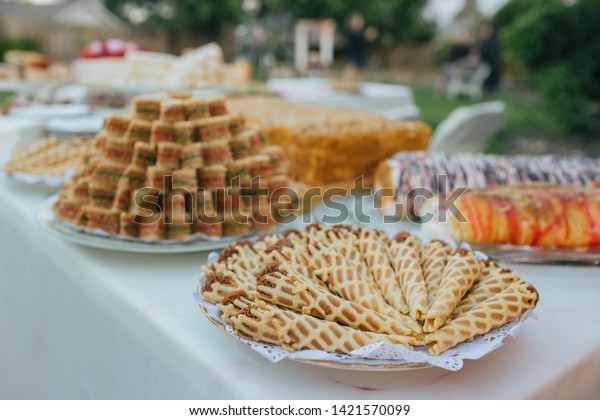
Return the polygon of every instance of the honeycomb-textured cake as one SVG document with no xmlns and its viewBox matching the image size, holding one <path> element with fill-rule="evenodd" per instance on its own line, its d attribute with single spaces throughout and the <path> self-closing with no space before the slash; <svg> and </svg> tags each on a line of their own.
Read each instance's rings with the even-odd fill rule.
<svg viewBox="0 0 600 420">
<path fill-rule="evenodd" d="M 260 123 L 267 144 L 282 146 L 289 157 L 292 177 L 298 181 L 317 186 L 350 181 L 360 176 L 371 177 L 379 161 L 401 151 L 427 150 L 431 132 L 430 127 L 421 122 L 416 122 L 392 120 L 365 112 L 305 104 L 292 104 L 280 99 L 272 98 L 250 98 L 231 99 L 229 109 L 243 114 L 250 121 Z"/>
<path fill-rule="evenodd" d="M 288 185 L 288 172 L 287 161 L 281 147 L 263 145 L 258 131 L 245 125 L 243 117 L 229 114 L 224 99 L 198 98 L 181 92 L 146 95 L 133 98 L 133 114 L 118 114 L 108 118 L 103 129 L 94 140 L 97 152 L 61 191 L 55 209 L 57 217 L 77 225 L 130 237 L 135 237 L 148 241 L 158 241 L 166 239 L 184 240 L 196 232 L 213 237 L 242 235 L 252 231 L 272 228 L 282 208 L 270 200 L 275 192 Z"/>
</svg>

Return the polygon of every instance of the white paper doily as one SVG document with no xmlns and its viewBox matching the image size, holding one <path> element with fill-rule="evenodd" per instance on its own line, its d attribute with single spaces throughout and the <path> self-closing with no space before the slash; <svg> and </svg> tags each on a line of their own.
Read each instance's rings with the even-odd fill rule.
<svg viewBox="0 0 600 420">
<path fill-rule="evenodd" d="M 414 364 L 427 364 L 452 371 L 461 370 L 465 359 L 478 359 L 502 346 L 505 338 L 509 336 L 516 337 L 523 322 L 531 316 L 535 317 L 532 311 L 528 311 L 519 319 L 512 321 L 470 341 L 461 343 L 437 356 L 430 355 L 427 347 L 420 347 L 410 350 L 402 346 L 384 342 L 368 345 L 357 349 L 346 355 L 333 353 L 317 350 L 305 350 L 290 352 L 279 346 L 248 340 L 235 335 L 232 327 L 221 319 L 216 305 L 204 300 L 201 291 L 204 277 L 203 273 L 193 296 L 204 309 L 206 313 L 213 321 L 223 325 L 226 332 L 236 339 L 248 345 L 260 355 L 273 362 L 278 362 L 284 359 L 333 361 L 339 364 L 354 364 L 358 362 L 365 364 L 409 365 Z M 219 253 L 211 252 L 208 258 L 208 264 L 216 263 Z M 475 251 L 476 256 L 480 259 L 487 259 L 485 254 Z M 461 244 L 460 247 L 469 248 L 468 244 Z"/>
</svg>

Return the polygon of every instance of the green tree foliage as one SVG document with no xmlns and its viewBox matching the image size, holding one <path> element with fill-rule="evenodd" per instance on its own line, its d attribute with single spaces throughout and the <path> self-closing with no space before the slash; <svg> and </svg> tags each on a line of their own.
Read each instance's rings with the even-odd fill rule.
<svg viewBox="0 0 600 420">
<path fill-rule="evenodd" d="M 4 55 L 6 51 L 15 50 L 32 51 L 41 52 L 41 47 L 38 41 L 34 39 L 24 37 L 26 38 L 14 38 L 0 39 L 0 60 L 3 60 Z"/>
<path fill-rule="evenodd" d="M 187 31 L 208 35 L 221 35 L 226 28 L 238 23 L 243 19 L 244 12 L 241 7 L 242 0 L 118 0 L 104 0 L 105 6 L 125 20 L 130 20 L 131 7 L 142 9 L 148 15 L 140 24 L 147 27 L 163 27 L 170 30 Z"/>
<path fill-rule="evenodd" d="M 340 27 L 344 27 L 350 15 L 355 12 L 363 14 L 368 25 L 372 25 L 378 29 L 380 34 L 396 42 L 422 42 L 430 40 L 434 34 L 434 25 L 423 20 L 422 12 L 428 0 L 262 0 L 262 13 L 289 13 L 295 18 L 333 18 Z M 128 19 L 127 8 L 133 5 L 148 11 L 148 16 L 142 24 L 148 26 L 162 26 L 168 29 L 189 30 L 208 35 L 219 35 L 226 28 L 239 23 L 244 19 L 241 0 L 104 0 L 107 7 L 123 18 Z"/>
<path fill-rule="evenodd" d="M 534 85 L 546 96 L 548 104 L 561 124 L 569 131 L 581 131 L 596 127 L 599 121 L 598 106 L 600 99 L 600 34 L 600 0 L 578 0 L 574 2 L 567 2 L 560 0 L 549 0 L 536 3 L 535 7 L 525 8 L 525 12 L 515 17 L 512 23 L 506 23 L 502 38 L 505 48 L 521 62 L 529 72 Z M 527 3 L 527 0 L 513 0 L 505 7 L 514 7 L 514 3 Z"/>
<path fill-rule="evenodd" d="M 295 18 L 333 18 L 340 28 L 345 28 L 350 15 L 354 13 L 361 13 L 365 18 L 366 24 L 377 28 L 381 36 L 395 42 L 403 42 L 416 43 L 429 41 L 434 35 L 434 24 L 426 21 L 421 17 L 428 0 L 290 0 L 263 0 L 265 7 L 275 11 L 290 11 Z"/>
</svg>

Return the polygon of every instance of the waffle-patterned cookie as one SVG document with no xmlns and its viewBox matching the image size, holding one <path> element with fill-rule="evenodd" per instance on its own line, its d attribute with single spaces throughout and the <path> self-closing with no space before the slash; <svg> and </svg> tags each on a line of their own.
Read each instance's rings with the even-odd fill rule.
<svg viewBox="0 0 600 420">
<path fill-rule="evenodd" d="M 262 235 L 255 243 L 244 240 L 228 246 L 213 264 L 203 267 L 206 277 L 201 293 L 206 300 L 217 304 L 223 320 L 231 325 L 237 335 L 249 339 L 279 345 L 289 350 L 311 349 L 347 353 L 364 345 L 384 341 L 405 346 L 429 345 L 432 354 L 438 354 L 460 343 L 520 317 L 524 312 L 535 307 L 538 297 L 536 290 L 511 271 L 492 262 L 479 262 L 472 252 L 462 248 L 454 251 L 450 245 L 440 241 L 423 243 L 414 235 L 403 233 L 390 240 L 383 232 L 367 228 L 330 227 L 311 225 L 302 232 L 292 230 L 279 234 Z M 405 290 L 414 293 L 414 289 L 401 287 L 406 269 L 412 270 L 411 275 L 421 276 L 419 302 L 426 305 L 429 282 L 438 286 L 433 303 L 423 319 L 419 311 L 408 311 L 411 300 L 401 301 Z M 406 314 L 399 308 L 402 301 L 407 306 Z"/>
<path fill-rule="evenodd" d="M 55 137 L 45 137 L 30 146 L 18 145 L 13 152 L 11 159 L 4 167 L 4 171 L 9 174 L 16 172 L 21 172 L 36 175 L 46 175 L 63 176 L 70 168 L 79 168 L 83 166 L 90 146 L 90 142 L 79 138 L 72 141 L 62 141 Z"/>
</svg>

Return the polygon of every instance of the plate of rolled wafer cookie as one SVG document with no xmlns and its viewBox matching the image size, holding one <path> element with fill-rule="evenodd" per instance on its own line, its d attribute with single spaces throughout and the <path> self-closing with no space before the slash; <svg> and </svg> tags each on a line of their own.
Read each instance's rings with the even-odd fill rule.
<svg viewBox="0 0 600 420">
<path fill-rule="evenodd" d="M 511 270 L 500 266 L 466 245 L 456 246 L 452 241 L 439 239 L 427 241 L 413 233 L 401 232 L 390 238 L 380 229 L 342 225 L 328 226 L 313 224 L 301 231 L 290 230 L 277 234 L 266 234 L 254 241 L 244 240 L 231 244 L 220 253 L 211 254 L 195 293 L 202 310 L 211 322 L 273 362 L 288 359 L 334 368 L 367 370 L 400 370 L 436 366 L 451 370 L 461 369 L 464 359 L 478 359 L 502 346 L 503 338 L 516 335 L 522 324 L 531 314 L 539 299 L 537 290 Z"/>
</svg>

